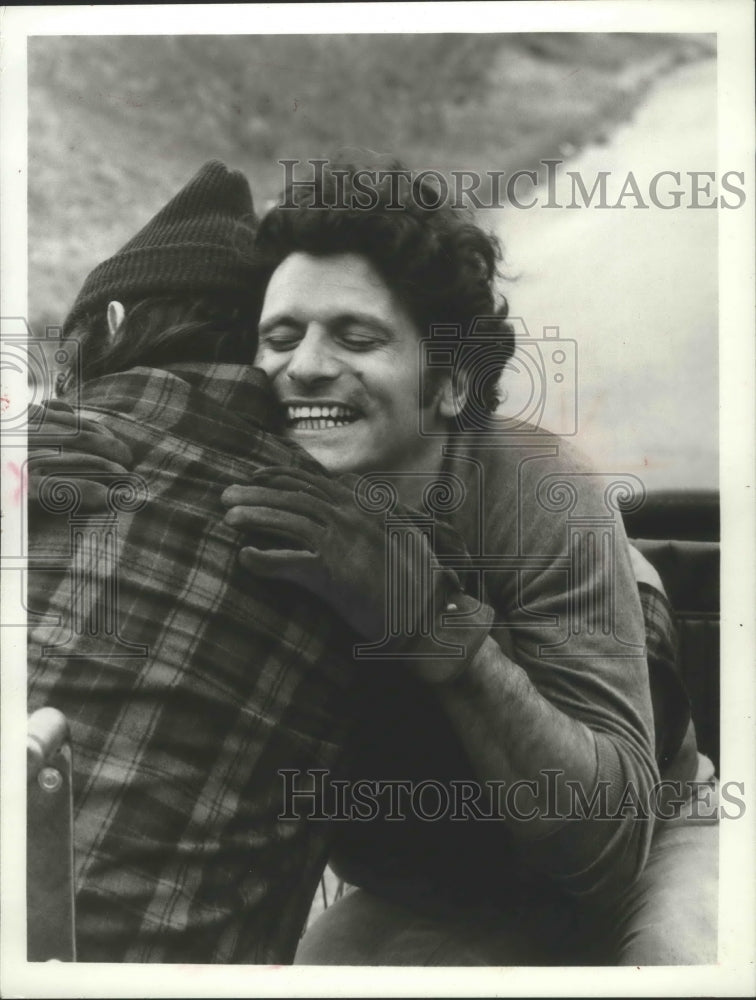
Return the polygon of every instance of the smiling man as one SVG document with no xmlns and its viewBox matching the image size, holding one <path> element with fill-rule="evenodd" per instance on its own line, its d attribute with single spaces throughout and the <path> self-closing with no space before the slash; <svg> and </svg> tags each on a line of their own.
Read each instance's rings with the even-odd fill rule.
<svg viewBox="0 0 756 1000">
<path fill-rule="evenodd" d="M 318 595 L 382 655 L 359 677 L 365 701 L 347 754 L 353 787 L 391 777 L 408 791 L 412 808 L 383 800 L 369 820 L 338 823 L 334 867 L 356 888 L 326 913 L 306 935 L 297 960 L 317 964 L 665 964 L 709 961 L 716 946 L 715 829 L 682 816 L 677 823 L 656 823 L 648 806 L 662 772 L 679 780 L 712 780 L 711 764 L 698 756 L 685 699 L 670 668 L 675 644 L 660 592 L 642 607 L 628 546 L 608 483 L 565 441 L 532 426 L 496 436 L 496 383 L 513 344 L 504 306 L 494 300 L 496 245 L 465 215 L 434 203 L 433 191 L 413 183 L 398 207 L 390 182 L 377 190 L 377 203 L 361 211 L 354 168 L 338 164 L 318 185 L 300 185 L 263 219 L 256 241 L 267 280 L 256 363 L 267 373 L 286 411 L 286 434 L 338 478 L 264 470 L 224 493 L 228 523 L 250 535 L 240 559 L 255 576 L 292 582 Z M 404 503 L 421 508 L 433 484 L 457 484 L 460 494 L 443 517 L 460 541 L 451 560 L 438 554 L 429 561 L 431 584 L 394 549 L 393 582 L 431 628 L 422 635 L 391 632 L 387 610 L 397 596 L 385 580 L 386 542 L 354 497 L 358 472 L 391 484 Z M 478 807 L 429 819 L 418 808 L 412 789 L 430 782 L 442 795 L 466 784 Z M 420 345 L 437 323 L 457 330 L 460 355 L 454 366 L 425 367 Z M 466 340 L 484 319 L 490 356 L 482 377 L 466 353 Z M 517 809 L 485 819 L 480 805 L 491 805 L 494 787 L 518 789 Z M 645 643 L 644 610 L 666 625 Z M 455 658 L 441 657 L 430 638 L 458 644 Z M 276 536 L 275 550 L 259 543 L 267 533 Z"/>
<path fill-rule="evenodd" d="M 417 395 L 421 377 L 417 326 L 368 258 L 351 252 L 323 257 L 295 251 L 276 269 L 268 284 L 259 326 L 259 346 L 255 363 L 266 371 L 286 409 L 287 436 L 303 447 L 331 472 L 403 471 L 407 470 L 435 472 L 438 467 L 438 443 L 433 437 L 419 435 Z M 429 399 L 423 401 L 427 416 L 439 432 L 453 412 L 447 403 Z"/>
</svg>

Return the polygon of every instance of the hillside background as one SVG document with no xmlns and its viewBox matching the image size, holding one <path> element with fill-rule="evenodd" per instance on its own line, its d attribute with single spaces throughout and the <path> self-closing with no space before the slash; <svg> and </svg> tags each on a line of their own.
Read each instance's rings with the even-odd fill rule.
<svg viewBox="0 0 756 1000">
<path fill-rule="evenodd" d="M 86 273 L 133 234 L 208 158 L 217 157 L 248 173 L 259 208 L 277 195 L 283 174 L 277 159 L 326 156 L 343 147 L 362 147 L 399 156 L 416 169 L 512 170 L 535 165 L 549 154 L 568 159 L 588 145 L 605 142 L 633 113 L 654 81 L 682 64 L 713 55 L 712 36 L 648 34 L 537 34 L 398 34 L 394 35 L 39 37 L 29 39 L 29 318 L 36 332 L 62 321 Z"/>
</svg>

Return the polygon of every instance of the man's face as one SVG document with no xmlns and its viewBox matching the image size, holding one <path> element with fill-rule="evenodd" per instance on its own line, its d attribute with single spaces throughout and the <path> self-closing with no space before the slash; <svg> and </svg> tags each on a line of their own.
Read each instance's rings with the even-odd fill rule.
<svg viewBox="0 0 756 1000">
<path fill-rule="evenodd" d="M 420 333 L 410 317 L 367 258 L 351 253 L 320 257 L 294 252 L 275 270 L 267 287 L 259 325 L 260 338 L 256 364 L 267 372 L 287 414 L 287 436 L 305 449 L 327 469 L 334 472 L 401 471 L 435 471 L 440 465 L 438 439 L 419 435 L 421 395 L 419 347 Z M 426 403 L 425 427 L 443 430 L 438 393 Z"/>
</svg>

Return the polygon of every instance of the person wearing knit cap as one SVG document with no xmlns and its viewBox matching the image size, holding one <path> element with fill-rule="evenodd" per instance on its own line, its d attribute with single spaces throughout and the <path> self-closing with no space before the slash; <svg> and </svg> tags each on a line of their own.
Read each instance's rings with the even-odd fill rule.
<svg viewBox="0 0 756 1000">
<path fill-rule="evenodd" d="M 127 300 L 172 294 L 195 296 L 204 292 L 225 293 L 242 298 L 249 296 L 251 280 L 250 265 L 257 222 L 248 181 L 240 171 L 230 171 L 221 161 L 209 161 L 147 224 L 112 256 L 95 267 L 85 280 L 64 324 L 64 335 L 68 335 L 84 318 L 104 308 L 113 299 Z"/>
<path fill-rule="evenodd" d="M 104 372 L 122 369 L 138 360 L 149 365 L 167 359 L 199 360 L 232 356 L 242 349 L 244 361 L 250 362 L 254 352 L 254 331 L 260 303 L 260 282 L 255 264 L 254 240 L 257 222 L 248 181 L 239 171 L 230 171 L 221 161 L 210 161 L 133 237 L 112 256 L 96 266 L 86 278 L 63 325 L 64 336 L 78 339 L 83 360 L 82 375 L 87 379 Z M 219 327 L 224 327 L 222 340 L 219 344 Z M 65 384 L 69 389 L 73 372 Z"/>
<path fill-rule="evenodd" d="M 275 437 L 279 408 L 263 372 L 252 367 L 259 285 L 251 249 L 256 221 L 246 178 L 215 161 L 207 164 L 130 241 L 88 275 L 66 322 L 66 335 L 80 340 L 84 361 L 77 399 L 88 442 L 104 439 L 132 452 L 131 473 L 104 459 L 99 474 L 85 461 L 86 475 L 62 477 L 73 501 L 61 512 L 59 475 L 40 482 L 39 508 L 30 530 L 30 555 L 57 558 L 60 568 L 29 572 L 28 685 L 29 711 L 49 705 L 66 714 L 73 748 L 73 779 L 77 958 L 95 962 L 291 963 L 328 851 L 328 824 L 286 817 L 281 770 L 323 767 L 337 773 L 349 723 L 352 669 L 342 623 L 327 607 L 296 587 L 251 581 L 237 559 L 242 536 L 223 522 L 222 490 L 266 467 L 319 468 L 305 453 Z M 111 520 L 83 516 L 106 501 Z M 73 542 L 69 514 L 78 518 Z"/>
</svg>

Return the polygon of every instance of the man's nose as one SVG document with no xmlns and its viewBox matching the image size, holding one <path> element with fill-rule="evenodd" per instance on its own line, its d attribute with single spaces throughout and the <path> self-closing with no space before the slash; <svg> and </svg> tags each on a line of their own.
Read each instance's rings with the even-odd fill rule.
<svg viewBox="0 0 756 1000">
<path fill-rule="evenodd" d="M 336 378 L 339 372 L 339 365 L 324 327 L 317 324 L 311 324 L 289 359 L 286 372 L 289 379 L 305 384 Z"/>
</svg>

